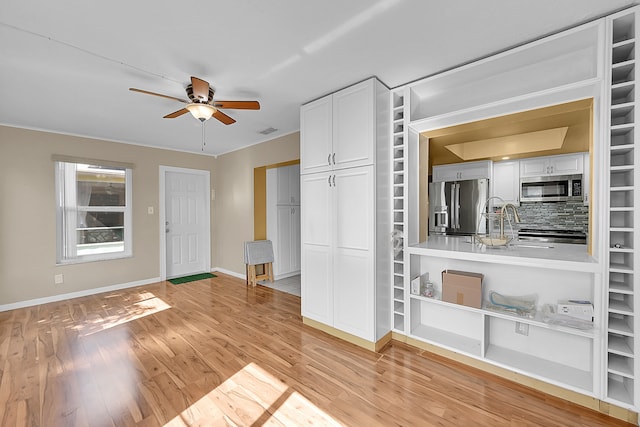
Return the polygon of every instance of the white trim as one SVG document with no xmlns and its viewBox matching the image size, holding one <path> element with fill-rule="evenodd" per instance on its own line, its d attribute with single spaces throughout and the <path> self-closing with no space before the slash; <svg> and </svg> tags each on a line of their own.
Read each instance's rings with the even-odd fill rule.
<svg viewBox="0 0 640 427">
<path fill-rule="evenodd" d="M 161 282 L 160 277 L 156 277 L 137 281 L 91 289 L 46 297 L 22 301 L 14 303 L 0 305 L 0 312 L 40 305 L 43 304 L 92 295 L 135 287 Z"/>
<path fill-rule="evenodd" d="M 191 169 L 159 165 L 159 228 L 160 266 L 160 280 L 166 280 L 166 234 L 165 230 L 166 212 L 166 172 L 176 172 L 190 174 L 201 175 L 205 177 L 205 187 L 203 191 L 205 198 L 205 215 L 207 219 L 205 223 L 206 230 L 205 243 L 205 271 L 211 271 L 211 209 L 210 170 Z"/>
<path fill-rule="evenodd" d="M 238 278 L 245 280 L 246 280 L 246 274 L 237 273 L 223 268 L 217 267 L 215 267 L 210 270 L 214 273 L 218 272 L 232 276 Z"/>
</svg>

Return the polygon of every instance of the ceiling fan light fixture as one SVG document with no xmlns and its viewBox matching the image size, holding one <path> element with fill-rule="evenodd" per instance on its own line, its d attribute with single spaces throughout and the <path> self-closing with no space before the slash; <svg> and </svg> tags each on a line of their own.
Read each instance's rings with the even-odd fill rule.
<svg viewBox="0 0 640 427">
<path fill-rule="evenodd" d="M 185 107 L 195 118 L 203 122 L 211 118 L 217 110 L 216 108 L 208 104 L 195 103 L 191 103 Z"/>
</svg>

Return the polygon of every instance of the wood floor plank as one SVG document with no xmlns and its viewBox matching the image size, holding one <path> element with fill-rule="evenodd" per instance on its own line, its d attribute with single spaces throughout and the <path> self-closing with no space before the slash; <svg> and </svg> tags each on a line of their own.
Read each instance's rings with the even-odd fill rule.
<svg viewBox="0 0 640 427">
<path fill-rule="evenodd" d="M 337 339 L 301 323 L 300 298 L 260 286 L 247 288 L 244 281 L 220 273 L 219 277 L 177 285 L 165 282 L 0 313 L 0 425 L 51 426 L 259 426 L 335 425 L 356 426 L 399 425 L 406 426 L 621 426 L 630 424 L 395 341 L 375 353 Z"/>
</svg>

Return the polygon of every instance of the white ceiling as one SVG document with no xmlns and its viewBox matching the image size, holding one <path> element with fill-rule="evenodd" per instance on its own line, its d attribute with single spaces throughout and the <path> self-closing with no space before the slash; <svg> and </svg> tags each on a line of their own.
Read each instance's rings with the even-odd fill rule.
<svg viewBox="0 0 640 427">
<path fill-rule="evenodd" d="M 227 127 L 214 119 L 207 121 L 205 155 L 219 155 L 299 130 L 299 105 L 374 75 L 392 88 L 635 4 L 635 0 L 516 0 L 451 1 L 421 0 L 334 0 L 312 1 L 290 0 L 179 1 L 153 0 L 115 0 L 98 2 L 83 0 L 1 0 L 0 5 L 0 124 L 85 136 L 128 143 L 201 153 L 201 124 L 188 114 L 171 120 L 161 117 L 183 107 L 179 102 L 128 91 L 130 86 L 185 99 L 185 88 L 192 74 L 211 83 L 219 100 L 259 100 L 261 111 L 224 110 L 238 122 Z M 279 129 L 266 137 L 258 132 L 269 127 Z"/>
</svg>

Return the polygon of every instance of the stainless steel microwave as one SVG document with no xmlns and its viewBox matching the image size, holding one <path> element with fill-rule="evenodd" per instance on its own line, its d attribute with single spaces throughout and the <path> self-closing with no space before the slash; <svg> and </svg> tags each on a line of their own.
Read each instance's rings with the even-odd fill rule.
<svg viewBox="0 0 640 427">
<path fill-rule="evenodd" d="M 561 176 L 545 176 L 521 178 L 520 183 L 520 202 L 540 202 L 551 201 L 555 202 L 560 201 L 583 201 L 583 175 L 563 175 Z"/>
</svg>

